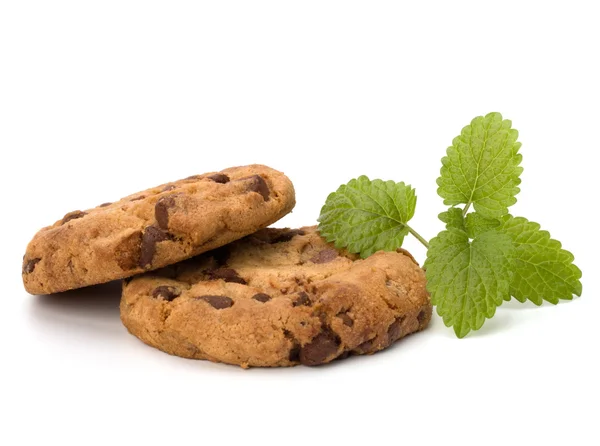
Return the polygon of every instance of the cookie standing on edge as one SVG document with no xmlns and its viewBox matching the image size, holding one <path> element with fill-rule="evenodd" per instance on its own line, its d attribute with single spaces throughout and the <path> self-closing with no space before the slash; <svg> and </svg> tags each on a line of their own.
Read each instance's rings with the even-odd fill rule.
<svg viewBox="0 0 600 446">
<path fill-rule="evenodd" d="M 261 164 L 229 168 L 217 173 L 209 173 L 166 184 L 131 195 L 114 203 L 105 203 L 93 209 L 68 213 L 63 219 L 39 231 L 28 245 L 23 261 L 22 275 L 25 289 L 32 294 L 54 293 L 123 278 L 172 264 L 218 247 L 272 224 L 291 211 L 295 204 L 295 195 L 292 182 L 282 173 Z"/>
<path fill-rule="evenodd" d="M 319 236 L 314 226 L 297 230 L 264 229 L 241 240 L 189 260 L 124 282 L 121 306 L 121 319 L 130 332 L 148 344 L 173 355 L 248 366 L 267 366 L 318 365 L 353 354 L 370 354 L 385 348 L 404 336 L 425 328 L 431 317 L 432 307 L 425 286 L 425 274 L 411 256 L 403 250 L 396 252 L 379 252 L 362 261 L 354 255 L 336 249 Z"/>
</svg>

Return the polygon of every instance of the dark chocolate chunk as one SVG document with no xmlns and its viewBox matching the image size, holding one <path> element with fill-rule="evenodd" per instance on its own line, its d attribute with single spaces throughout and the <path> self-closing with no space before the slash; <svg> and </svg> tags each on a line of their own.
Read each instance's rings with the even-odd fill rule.
<svg viewBox="0 0 600 446">
<path fill-rule="evenodd" d="M 288 357 L 289 361 L 293 362 L 297 362 L 301 359 L 299 359 L 301 348 L 299 343 L 293 334 L 293 333 L 286 329 L 283 329 L 283 333 L 286 339 L 288 339 L 292 342 L 292 346 L 289 353 Z"/>
<path fill-rule="evenodd" d="M 313 366 L 321 364 L 333 359 L 336 357 L 341 343 L 338 337 L 332 332 L 330 330 L 324 329 L 320 334 L 315 337 L 312 341 L 301 349 L 299 357 L 301 363 L 308 366 Z"/>
<path fill-rule="evenodd" d="M 230 282 L 237 283 L 244 285 L 248 283 L 242 278 L 238 274 L 234 269 L 228 268 L 217 268 L 219 269 L 207 270 L 206 272 L 210 280 L 216 280 L 221 279 L 226 282 Z"/>
<path fill-rule="evenodd" d="M 336 360 L 341 360 L 346 359 L 351 355 L 351 351 L 349 350 L 347 351 L 346 351 L 336 358 Z"/>
<path fill-rule="evenodd" d="M 354 325 L 354 322 L 352 318 L 346 313 L 341 313 L 336 316 L 341 319 L 346 326 L 351 327 Z"/>
<path fill-rule="evenodd" d="M 168 229 L 169 214 L 169 210 L 175 206 L 175 195 L 170 195 L 160 198 L 157 202 L 155 206 L 155 218 L 159 227 L 163 229 Z"/>
<path fill-rule="evenodd" d="M 232 299 L 226 296 L 216 295 L 206 295 L 195 298 L 197 299 L 205 301 L 210 304 L 213 308 L 218 309 L 224 309 L 233 306 L 234 302 Z"/>
<path fill-rule="evenodd" d="M 167 185 L 160 191 L 163 192 L 170 191 L 175 189 L 178 187 L 175 185 Z"/>
<path fill-rule="evenodd" d="M 289 361 L 293 362 L 297 362 L 300 361 L 300 355 L 301 349 L 299 345 L 298 344 L 294 344 L 294 346 L 290 349 L 289 356 Z"/>
<path fill-rule="evenodd" d="M 402 330 L 401 325 L 403 321 L 403 318 L 397 318 L 388 328 L 388 340 L 389 344 L 393 343 L 394 342 L 402 337 Z"/>
<path fill-rule="evenodd" d="M 77 219 L 84 217 L 84 216 L 88 214 L 86 212 L 78 211 L 74 211 L 65 215 L 62 220 L 62 224 L 64 224 L 72 220 Z"/>
<path fill-rule="evenodd" d="M 160 286 L 153 290 L 152 296 L 155 298 L 164 300 L 169 301 L 173 300 L 181 295 L 181 291 L 177 288 L 173 286 Z"/>
<path fill-rule="evenodd" d="M 271 301 L 271 296 L 265 293 L 258 293 L 251 297 L 255 300 L 264 303 L 269 301 L 270 299 Z"/>
<path fill-rule="evenodd" d="M 139 262 L 140 267 L 145 268 L 151 266 L 156 250 L 156 243 L 173 238 L 168 233 L 155 226 L 148 226 L 142 235 L 141 246 L 141 250 Z"/>
<path fill-rule="evenodd" d="M 140 196 L 132 198 L 132 199 L 129 200 L 131 201 L 138 201 L 143 199 L 147 197 L 144 195 L 140 195 Z"/>
<path fill-rule="evenodd" d="M 417 319 L 420 325 L 421 324 L 427 319 L 427 314 L 425 310 L 421 310 L 417 316 Z"/>
<path fill-rule="evenodd" d="M 311 258 L 311 262 L 318 264 L 327 263 L 332 261 L 338 257 L 338 253 L 337 250 L 333 249 L 325 249 L 323 250 L 322 250 Z"/>
<path fill-rule="evenodd" d="M 35 259 L 31 259 L 24 263 L 22 270 L 23 274 L 28 274 L 33 272 L 37 264 L 37 263 L 41 261 L 41 258 L 33 258 Z"/>
<path fill-rule="evenodd" d="M 363 342 L 354 349 L 355 353 L 356 352 L 360 354 L 370 353 L 373 347 L 375 339 L 374 339 Z"/>
<path fill-rule="evenodd" d="M 293 302 L 293 307 L 302 306 L 309 306 L 311 305 L 311 301 L 308 294 L 305 292 L 300 292 L 299 294 L 298 292 L 298 296 Z"/>
<path fill-rule="evenodd" d="M 268 201 L 270 196 L 270 191 L 268 186 L 264 179 L 259 175 L 255 175 L 247 177 L 240 180 L 246 180 L 248 183 L 248 191 L 250 191 L 258 193 L 262 196 L 265 201 Z"/>
<path fill-rule="evenodd" d="M 108 202 L 104 203 L 98 206 L 101 207 L 106 207 L 111 205 L 113 203 L 111 202 Z"/>
<path fill-rule="evenodd" d="M 225 174 L 220 173 L 216 173 L 207 177 L 209 179 L 217 183 L 224 184 L 229 182 L 230 178 Z"/>
</svg>

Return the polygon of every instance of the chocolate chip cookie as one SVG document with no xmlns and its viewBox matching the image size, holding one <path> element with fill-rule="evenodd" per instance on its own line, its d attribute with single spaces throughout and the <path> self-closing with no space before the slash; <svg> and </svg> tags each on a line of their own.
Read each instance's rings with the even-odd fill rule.
<svg viewBox="0 0 600 446">
<path fill-rule="evenodd" d="M 312 366 L 357 354 L 370 354 L 386 348 L 402 337 L 425 328 L 431 317 L 432 308 L 425 284 L 424 272 L 406 251 L 379 252 L 363 260 L 352 254 L 337 249 L 320 237 L 315 226 L 295 230 L 266 228 L 243 239 L 175 265 L 125 281 L 121 305 L 121 319 L 130 332 L 148 344 L 173 355 L 239 365 L 243 367 L 256 366 L 274 367 L 302 364 Z"/>
<path fill-rule="evenodd" d="M 186 179 L 166 184 L 131 195 L 113 203 L 105 203 L 93 209 L 70 212 L 53 225 L 40 230 L 29 244 L 23 260 L 22 275 L 26 290 L 33 294 L 53 293 L 123 278 L 169 265 L 223 245 L 268 226 L 290 212 L 296 202 L 292 182 L 282 173 L 263 165 L 249 165 L 190 177 Z"/>
</svg>

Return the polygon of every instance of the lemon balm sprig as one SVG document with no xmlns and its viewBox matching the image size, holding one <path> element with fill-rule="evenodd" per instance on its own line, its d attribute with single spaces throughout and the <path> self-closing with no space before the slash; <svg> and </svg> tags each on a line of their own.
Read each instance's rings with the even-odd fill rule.
<svg viewBox="0 0 600 446">
<path fill-rule="evenodd" d="M 417 197 L 414 189 L 403 182 L 372 180 L 364 176 L 352 180 L 329 195 L 318 219 L 320 234 L 338 247 L 360 254 L 364 258 L 380 250 L 392 251 L 401 246 L 406 236 L 410 233 L 427 248 L 427 258 L 424 265 L 432 301 L 445 324 L 452 327 L 459 339 L 482 326 L 486 320 L 494 316 L 497 307 L 512 297 L 521 302 L 529 300 L 539 306 L 545 300 L 554 304 L 560 300 L 582 295 L 581 272 L 573 262 L 574 257 L 537 224 L 522 217 L 512 217 L 507 209 L 516 202 L 520 181 L 522 156 L 519 152 L 518 134 L 509 120 L 503 120 L 500 113 L 490 113 L 473 119 L 453 141 L 442 161 L 440 176 L 437 180 L 439 194 L 450 208 L 438 216 L 447 227 L 429 242 L 408 224 L 415 212 Z"/>
</svg>

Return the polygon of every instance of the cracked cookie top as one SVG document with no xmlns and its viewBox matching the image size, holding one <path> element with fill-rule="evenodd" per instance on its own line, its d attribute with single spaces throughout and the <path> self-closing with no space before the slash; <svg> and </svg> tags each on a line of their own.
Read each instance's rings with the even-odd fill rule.
<svg viewBox="0 0 600 446">
<path fill-rule="evenodd" d="M 320 237 L 315 226 L 298 229 L 264 229 L 235 242 L 186 261 L 125 281 L 121 306 L 121 317 L 129 331 L 150 345 L 175 355 L 248 366 L 263 366 L 318 365 L 352 354 L 373 353 L 386 347 L 406 335 L 424 328 L 430 320 L 431 308 L 423 271 L 407 251 L 377 253 L 364 260 L 343 250 L 339 250 Z"/>
<path fill-rule="evenodd" d="M 23 261 L 22 275 L 25 287 L 32 294 L 53 293 L 127 277 L 183 260 L 233 241 L 267 226 L 291 211 L 295 203 L 294 189 L 289 179 L 282 173 L 263 165 L 250 165 L 208 173 L 161 185 L 88 210 L 70 212 L 54 224 L 39 231 L 28 245 Z"/>
</svg>

